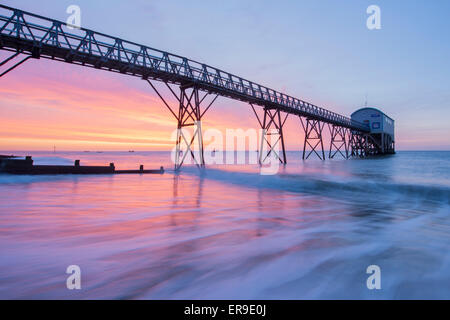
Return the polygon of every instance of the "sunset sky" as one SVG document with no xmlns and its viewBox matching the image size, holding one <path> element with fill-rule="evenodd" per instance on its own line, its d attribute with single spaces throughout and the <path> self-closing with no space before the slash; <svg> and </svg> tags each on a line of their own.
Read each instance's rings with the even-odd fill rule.
<svg viewBox="0 0 450 320">
<path fill-rule="evenodd" d="M 448 37 L 450 30 L 450 1 L 313 0 L 307 1 L 163 1 L 141 0 L 120 1 L 110 0 L 2 0 L 3 4 L 64 21 L 69 17 L 65 9 L 72 4 L 80 5 L 82 12 L 82 26 L 91 29 L 187 57 L 219 68 L 347 116 L 364 104 L 366 93 L 369 105 L 378 107 L 396 121 L 396 146 L 398 150 L 450 150 L 450 60 L 450 44 Z M 0 79 L 0 151 L 27 150 L 52 150 L 54 145 L 59 150 L 169 150 L 174 146 L 170 136 L 177 123 L 146 82 L 138 78 L 42 59 L 31 60 Z M 258 123 L 249 105 L 220 97 L 211 110 L 206 114 L 203 127 L 223 130 L 257 128 Z M 288 150 L 301 150 L 303 139 L 299 118 L 290 117 L 285 128 L 286 143 Z M 366 7 L 376 3 L 381 9 L 382 30 L 368 30 L 366 26 Z M 0 52 L 0 61 L 10 53 Z"/>
</svg>

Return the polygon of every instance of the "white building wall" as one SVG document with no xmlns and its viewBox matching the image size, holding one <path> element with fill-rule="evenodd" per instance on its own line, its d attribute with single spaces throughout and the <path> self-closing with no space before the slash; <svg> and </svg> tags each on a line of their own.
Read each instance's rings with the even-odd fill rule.
<svg viewBox="0 0 450 320">
<path fill-rule="evenodd" d="M 393 120 L 380 111 L 375 108 L 366 107 L 368 108 L 363 108 L 356 111 L 351 115 L 351 119 L 369 125 L 371 133 L 385 133 L 389 134 L 394 138 L 394 120 Z"/>
</svg>

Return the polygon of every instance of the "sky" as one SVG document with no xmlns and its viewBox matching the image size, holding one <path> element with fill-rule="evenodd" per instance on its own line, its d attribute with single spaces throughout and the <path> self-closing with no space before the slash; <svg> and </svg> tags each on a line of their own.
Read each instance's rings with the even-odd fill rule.
<svg viewBox="0 0 450 320">
<path fill-rule="evenodd" d="M 390 1 L 341 0 L 270 1 L 230 0 L 226 1 L 80 0 L 1 0 L 3 4 L 64 21 L 70 16 L 66 13 L 67 6 L 75 4 L 81 8 L 81 22 L 83 27 L 184 56 L 219 68 L 346 116 L 365 104 L 379 108 L 395 120 L 396 150 L 450 150 L 450 60 L 450 43 L 447 38 L 450 31 L 450 1 L 402 0 Z M 54 145 L 59 150 L 169 150 L 173 148 L 172 134 L 177 122 L 145 81 L 128 76 L 42 59 L 32 59 L 0 79 L 0 150 L 53 150 Z M 220 97 L 205 116 L 202 129 L 258 129 L 258 123 L 251 109 L 247 104 Z M 287 150 L 300 150 L 303 146 L 303 135 L 299 119 L 291 115 L 284 129 Z M 366 25 L 368 5 L 379 5 L 381 12 L 381 30 L 369 30 Z M 0 60 L 9 55 L 0 51 Z M 167 99 L 174 105 L 175 99 Z"/>
</svg>

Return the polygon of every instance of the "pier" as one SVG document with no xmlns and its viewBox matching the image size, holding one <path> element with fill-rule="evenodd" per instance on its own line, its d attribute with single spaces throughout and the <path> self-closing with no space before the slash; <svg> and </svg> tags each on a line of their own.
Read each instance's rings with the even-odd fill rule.
<svg viewBox="0 0 450 320">
<path fill-rule="evenodd" d="M 372 126 L 369 120 L 363 122 L 339 114 L 211 66 L 177 55 L 84 28 L 76 29 L 69 29 L 66 23 L 0 4 L 0 50 L 11 51 L 11 56 L 0 62 L 0 66 L 10 63 L 14 64 L 0 74 L 0 79 L 25 62 L 43 58 L 140 78 L 148 83 L 176 120 L 177 126 L 175 169 L 180 169 L 189 153 L 198 166 L 205 166 L 201 120 L 219 96 L 241 101 L 252 108 L 262 132 L 259 154 L 261 165 L 272 152 L 283 165 L 287 163 L 283 130 L 283 126 L 289 116 L 299 118 L 298 128 L 304 132 L 303 153 L 304 161 L 312 154 L 325 161 L 325 152 L 323 130 L 327 126 L 330 132 L 329 158 L 340 155 L 347 159 L 351 157 L 363 158 L 395 152 L 394 134 L 380 135 L 381 122 Z M 176 105 L 172 107 L 155 85 L 158 81 L 168 88 L 170 93 L 176 100 Z M 193 130 L 192 139 L 187 139 L 182 130 Z M 199 147 L 196 157 L 193 151 L 195 142 Z M 275 136 L 275 142 L 269 142 L 268 135 Z"/>
</svg>

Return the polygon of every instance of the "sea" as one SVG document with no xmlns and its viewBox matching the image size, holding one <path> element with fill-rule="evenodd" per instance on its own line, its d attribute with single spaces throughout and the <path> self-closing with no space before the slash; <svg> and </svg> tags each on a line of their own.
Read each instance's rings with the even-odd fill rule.
<svg viewBox="0 0 450 320">
<path fill-rule="evenodd" d="M 113 161 L 117 169 L 138 169 L 141 164 L 147 169 L 165 168 L 164 174 L 82 175 L 22 175 L 0 174 L 0 299 L 450 299 L 450 151 L 399 151 L 394 155 L 365 159 L 343 159 L 337 157 L 323 161 L 312 157 L 304 162 L 300 152 L 287 152 L 288 164 L 279 167 L 275 174 L 262 174 L 258 164 L 214 164 L 201 168 L 189 164 L 176 172 L 169 152 L 60 152 L 16 152 L 10 152 L 19 156 L 32 155 L 35 164 L 73 164 L 78 158 L 82 165 L 108 165 Z M 73 265 L 77 268 L 79 289 L 73 287 Z"/>
</svg>

